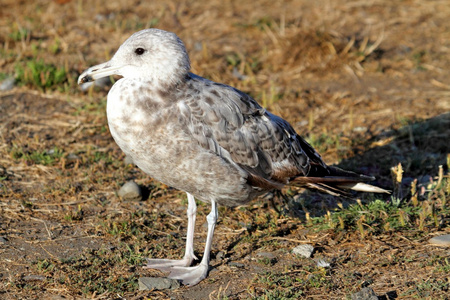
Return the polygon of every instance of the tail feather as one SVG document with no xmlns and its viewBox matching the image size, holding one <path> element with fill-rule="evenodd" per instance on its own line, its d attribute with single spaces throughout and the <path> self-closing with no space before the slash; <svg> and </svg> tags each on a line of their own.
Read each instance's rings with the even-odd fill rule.
<svg viewBox="0 0 450 300">
<path fill-rule="evenodd" d="M 345 189 L 349 189 L 357 191 L 365 192 L 380 193 L 386 193 L 390 194 L 391 192 L 387 190 L 368 184 L 360 182 L 357 183 L 341 185 L 338 185 L 339 188 Z"/>
<path fill-rule="evenodd" d="M 313 176 L 316 174 L 310 174 L 306 177 L 301 176 L 295 178 L 289 182 L 289 185 L 303 187 L 311 188 L 337 196 L 348 195 L 347 190 L 351 190 L 376 193 L 390 193 L 390 191 L 365 183 L 367 182 L 375 180 L 375 177 L 363 175 L 341 169 L 340 168 L 327 166 L 325 171 L 320 169 L 317 177 Z M 325 172 L 327 175 L 323 176 Z"/>
</svg>

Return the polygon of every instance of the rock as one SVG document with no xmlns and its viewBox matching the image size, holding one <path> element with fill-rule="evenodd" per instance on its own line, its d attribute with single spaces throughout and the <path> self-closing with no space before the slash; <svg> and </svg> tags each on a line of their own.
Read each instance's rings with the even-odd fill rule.
<svg viewBox="0 0 450 300">
<path fill-rule="evenodd" d="M 292 253 L 308 258 L 310 258 L 311 257 L 314 250 L 314 247 L 311 245 L 307 244 L 303 244 L 296 247 L 292 250 Z"/>
<path fill-rule="evenodd" d="M 11 77 L 8 78 L 4 80 L 0 83 L 0 91 L 6 91 L 11 90 L 14 86 L 15 82 L 15 78 Z"/>
<path fill-rule="evenodd" d="M 135 182 L 131 180 L 126 183 L 122 186 L 118 192 L 118 195 L 125 200 L 130 201 L 141 201 L 142 199 L 142 193 L 140 188 Z"/>
<path fill-rule="evenodd" d="M 450 246 L 450 234 L 445 234 L 447 235 L 442 235 L 431 238 L 429 241 L 430 244 L 441 246 Z"/>
<path fill-rule="evenodd" d="M 229 262 L 228 264 L 230 267 L 243 268 L 246 266 L 242 263 L 234 262 Z"/>
<path fill-rule="evenodd" d="M 351 299 L 354 300 L 377 300 L 379 299 L 375 292 L 374 292 L 372 288 L 366 287 L 355 293 L 351 295 Z"/>
<path fill-rule="evenodd" d="M 0 244 L 5 244 L 9 241 L 7 239 L 1 236 L 0 237 Z"/>
<path fill-rule="evenodd" d="M 218 260 L 222 260 L 225 259 L 225 255 L 224 251 L 219 251 L 216 255 L 216 259 Z"/>
<path fill-rule="evenodd" d="M 69 153 L 66 158 L 68 161 L 75 161 L 80 159 L 78 155 L 77 157 L 77 155 L 73 153 Z"/>
<path fill-rule="evenodd" d="M 178 280 L 168 278 L 150 277 L 141 277 L 138 281 L 139 286 L 139 290 L 150 290 L 154 289 L 157 290 L 176 289 L 180 287 L 180 284 Z"/>
</svg>

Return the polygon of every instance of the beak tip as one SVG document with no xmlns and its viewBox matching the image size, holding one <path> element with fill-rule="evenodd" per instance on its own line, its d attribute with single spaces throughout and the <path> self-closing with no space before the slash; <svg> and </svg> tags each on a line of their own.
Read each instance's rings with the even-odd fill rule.
<svg viewBox="0 0 450 300">
<path fill-rule="evenodd" d="M 97 65 L 91 67 L 82 72 L 78 78 L 78 82 L 77 80 L 78 85 L 94 81 L 98 79 L 112 75 L 117 74 L 117 70 L 121 68 L 112 66 L 110 61 L 104 63 Z"/>
<path fill-rule="evenodd" d="M 78 85 L 93 81 L 93 78 L 92 77 L 88 75 L 82 74 L 78 79 Z"/>
</svg>

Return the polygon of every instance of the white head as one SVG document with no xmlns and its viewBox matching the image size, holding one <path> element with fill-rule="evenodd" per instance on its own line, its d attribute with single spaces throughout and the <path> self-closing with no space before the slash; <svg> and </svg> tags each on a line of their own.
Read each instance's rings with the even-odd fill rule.
<svg viewBox="0 0 450 300">
<path fill-rule="evenodd" d="M 184 45 L 182 41 L 173 33 L 157 29 L 146 29 L 135 33 L 122 44 L 111 60 L 105 63 L 94 66 L 84 71 L 80 76 L 78 80 L 79 84 L 95 80 L 104 77 L 112 75 L 119 75 L 125 78 L 136 78 L 148 80 L 155 84 L 162 86 L 169 86 L 178 82 L 183 79 L 190 69 L 190 65 L 189 58 Z"/>
</svg>

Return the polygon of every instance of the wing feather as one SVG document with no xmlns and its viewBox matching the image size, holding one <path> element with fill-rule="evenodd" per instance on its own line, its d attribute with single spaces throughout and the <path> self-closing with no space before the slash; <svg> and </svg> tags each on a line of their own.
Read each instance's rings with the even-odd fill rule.
<svg viewBox="0 0 450 300">
<path fill-rule="evenodd" d="M 311 163 L 325 166 L 319 154 L 300 137 L 296 133 L 289 123 L 281 118 L 271 114 L 264 109 L 252 98 L 246 94 L 232 87 L 215 83 L 199 77 L 193 76 L 187 84 L 186 91 L 193 90 L 201 90 L 202 92 L 192 96 L 184 95 L 179 97 L 180 101 L 178 106 L 185 122 L 185 128 L 202 147 L 214 152 L 238 165 L 249 173 L 249 179 L 258 186 L 271 184 L 275 186 L 288 183 L 289 178 L 308 174 Z"/>
</svg>

